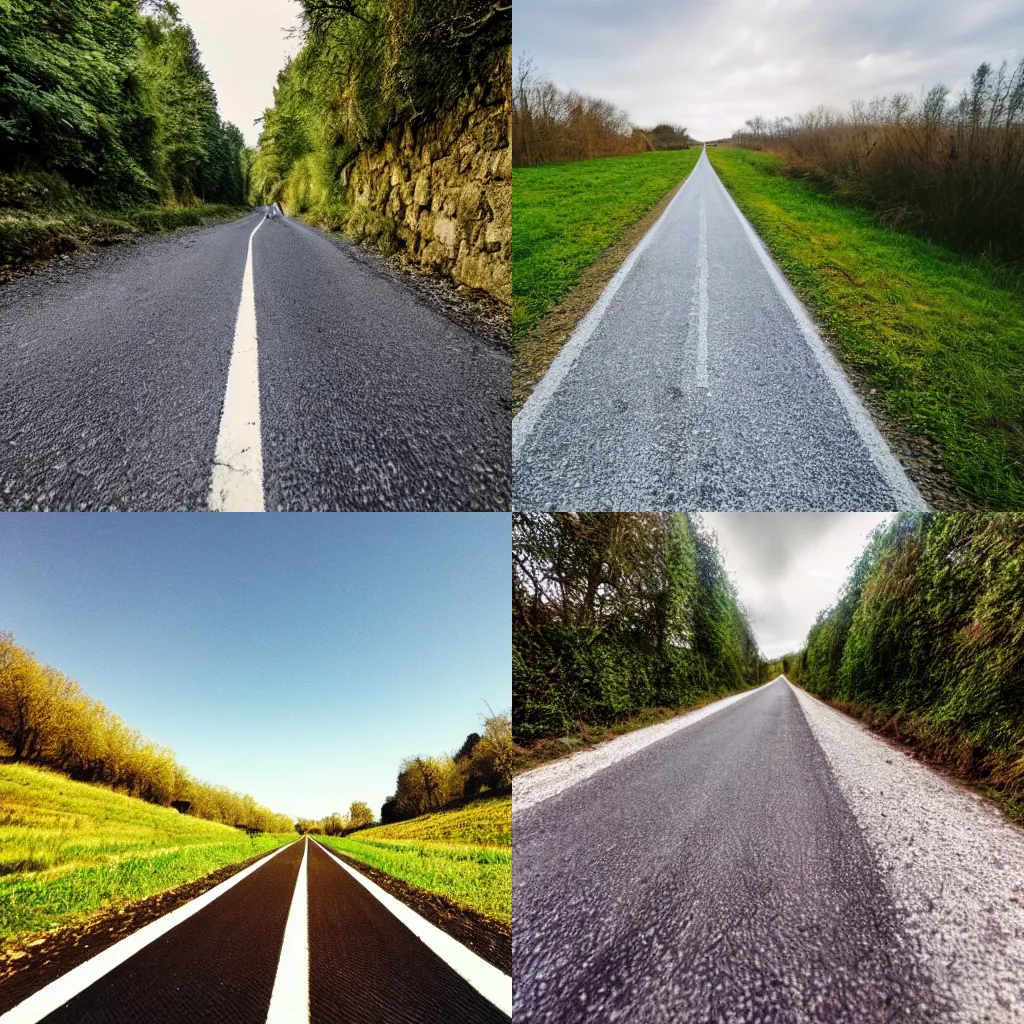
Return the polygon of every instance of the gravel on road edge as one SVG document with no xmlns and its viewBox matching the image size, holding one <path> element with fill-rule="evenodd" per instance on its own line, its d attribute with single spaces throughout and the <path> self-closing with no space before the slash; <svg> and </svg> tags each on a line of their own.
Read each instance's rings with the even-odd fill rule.
<svg viewBox="0 0 1024 1024">
<path fill-rule="evenodd" d="M 873 735 L 868 729 L 794 686 L 797 699 L 877 862 L 886 885 L 904 918 L 904 928 L 937 986 L 955 1007 L 954 1024 L 1013 1024 L 1024 1021 L 1024 833 L 983 800 Z"/>
<path fill-rule="evenodd" d="M 758 691 L 772 683 L 766 683 L 761 686 L 734 694 L 663 722 L 619 736 L 593 747 L 523 773 L 513 778 L 513 816 L 581 782 L 607 767 L 649 746 Z"/>
</svg>

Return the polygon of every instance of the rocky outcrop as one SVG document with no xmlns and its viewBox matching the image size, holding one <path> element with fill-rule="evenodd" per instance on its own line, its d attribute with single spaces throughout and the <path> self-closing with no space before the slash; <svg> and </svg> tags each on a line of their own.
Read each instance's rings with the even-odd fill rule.
<svg viewBox="0 0 1024 1024">
<path fill-rule="evenodd" d="M 469 290 L 484 292 L 506 305 L 511 303 L 511 50 L 500 60 L 490 81 L 467 90 L 455 108 L 432 123 L 412 123 L 394 131 L 382 148 L 362 152 L 341 172 L 347 211 L 345 233 L 356 240 L 374 243 L 387 253 L 398 253 L 427 271 L 444 273 Z"/>
</svg>

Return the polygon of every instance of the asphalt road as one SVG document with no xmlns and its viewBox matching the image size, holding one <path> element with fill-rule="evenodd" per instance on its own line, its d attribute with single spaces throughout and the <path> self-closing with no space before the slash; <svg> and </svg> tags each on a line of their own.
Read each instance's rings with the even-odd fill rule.
<svg viewBox="0 0 1024 1024">
<path fill-rule="evenodd" d="M 822 343 L 806 313 L 716 175 L 705 153 L 670 206 L 623 266 L 513 422 L 513 500 L 516 508 L 574 510 L 887 510 L 925 507 L 923 502 Z"/>
<path fill-rule="evenodd" d="M 951 1021 L 949 998 L 936 983 L 879 867 L 878 860 L 790 686 L 781 679 L 608 766 L 517 814 L 514 823 L 514 1018 L 518 1024 L 632 1023 L 637 1024 L 810 1024 Z M 1009 1021 L 1019 1018 L 995 1016 L 976 1020 Z"/>
<path fill-rule="evenodd" d="M 0 511 L 111 510 L 198 511 L 208 508 L 250 237 L 263 212 L 199 231 L 146 240 L 84 257 L 0 288 Z M 495 510 L 509 507 L 509 357 L 445 318 L 403 285 L 313 229 L 280 217 L 264 221 L 252 239 L 251 269 L 258 336 L 257 443 L 265 510 Z"/>
<path fill-rule="evenodd" d="M 3 1024 L 260 1024 L 271 1021 L 287 1024 L 485 1024 L 507 1024 L 509 1018 L 413 933 L 317 844 L 300 841 L 262 862 L 252 873 L 113 968 L 105 970 L 56 1008 L 39 1010 L 49 985 L 33 993 L 19 992 L 22 1001 L 0 1017 Z M 306 879 L 305 904 L 295 901 L 303 871 Z"/>
</svg>

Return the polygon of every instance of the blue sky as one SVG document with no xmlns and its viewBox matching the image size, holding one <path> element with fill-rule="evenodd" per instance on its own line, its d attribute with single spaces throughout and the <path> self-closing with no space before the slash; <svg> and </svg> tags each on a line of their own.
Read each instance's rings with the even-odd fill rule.
<svg viewBox="0 0 1024 1024">
<path fill-rule="evenodd" d="M 376 809 L 391 792 L 401 757 L 454 751 L 488 712 L 511 706 L 510 515 L 504 513 L 232 514 L 80 514 L 0 515 L 0 630 L 12 631 L 17 642 L 72 677 L 128 723 L 167 746 L 200 778 L 246 792 L 283 813 L 318 817 L 360 798 Z"/>
</svg>

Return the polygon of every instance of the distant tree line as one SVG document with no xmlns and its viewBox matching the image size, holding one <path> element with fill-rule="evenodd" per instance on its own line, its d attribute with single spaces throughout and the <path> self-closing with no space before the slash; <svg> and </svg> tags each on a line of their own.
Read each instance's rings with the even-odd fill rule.
<svg viewBox="0 0 1024 1024">
<path fill-rule="evenodd" d="M 197 780 L 177 762 L 173 752 L 146 739 L 103 705 L 83 692 L 79 684 L 58 670 L 39 662 L 31 653 L 16 645 L 10 633 L 0 633 L 0 753 L 10 761 L 34 764 L 57 770 L 76 780 L 101 784 L 141 799 L 205 819 L 258 831 L 273 832 L 292 831 L 293 821 L 256 803 L 252 797 Z"/>
<path fill-rule="evenodd" d="M 844 199 L 870 208 L 887 224 L 913 231 L 959 250 L 983 254 L 1018 266 L 1024 258 L 1024 59 L 1014 68 L 981 64 L 973 74 L 970 86 L 952 101 L 946 86 L 936 85 L 920 98 L 902 92 L 852 104 L 846 112 L 820 106 L 798 117 L 752 118 L 732 138 L 733 145 L 784 154 L 791 173 L 810 177 Z"/>
<path fill-rule="evenodd" d="M 514 513 L 512 546 L 513 720 L 517 743 L 567 733 L 587 724 L 606 724 L 656 705 L 681 706 L 711 694 L 726 693 L 757 682 L 760 664 L 756 641 L 720 559 L 715 540 L 686 514 L 638 513 Z"/>
<path fill-rule="evenodd" d="M 875 532 L 854 567 L 837 603 L 820 614 L 810 632 L 805 650 L 791 659 L 791 676 L 809 691 L 854 709 L 929 747 L 961 768 L 1008 788 L 1024 801 L 1024 513 L 903 513 L 888 526 Z"/>
<path fill-rule="evenodd" d="M 529 57 L 517 59 L 513 88 L 513 167 L 531 167 L 545 164 L 654 151 L 656 145 L 645 133 L 631 123 L 627 113 L 608 101 L 584 95 L 576 91 L 564 91 L 538 74 Z"/>
<path fill-rule="evenodd" d="M 300 835 L 309 834 L 320 834 L 332 836 L 341 836 L 375 824 L 375 816 L 368 804 L 360 801 L 353 801 L 347 814 L 343 815 L 335 812 L 320 819 L 298 818 L 296 824 L 296 830 Z"/>
<path fill-rule="evenodd" d="M 282 202 L 295 212 L 312 211 L 326 221 L 339 225 L 345 222 L 343 169 L 363 149 L 381 145 L 392 129 L 406 123 L 432 119 L 454 107 L 467 88 L 499 74 L 511 42 L 511 0 L 300 0 L 304 45 L 278 76 L 273 106 L 264 113 L 259 145 L 252 162 L 251 199 L 257 203 Z"/>
<path fill-rule="evenodd" d="M 60 199 L 64 181 L 84 200 L 99 207 L 114 208 L 155 203 L 244 203 L 246 149 L 240 130 L 218 118 L 216 97 L 191 30 L 181 19 L 177 6 L 168 0 L 106 0 L 2 0 L 0 7 L 0 175 L 56 175 L 59 179 L 41 185 L 53 200 Z M 0 182 L 0 197 L 21 194 L 17 187 Z"/>
<path fill-rule="evenodd" d="M 494 714 L 485 720 L 483 734 L 470 733 L 459 750 L 453 754 L 430 757 L 417 756 L 405 759 L 400 766 L 395 793 L 382 805 L 381 822 L 386 824 L 454 806 L 477 797 L 511 792 L 514 747 L 511 722 L 506 714 Z"/>
</svg>

